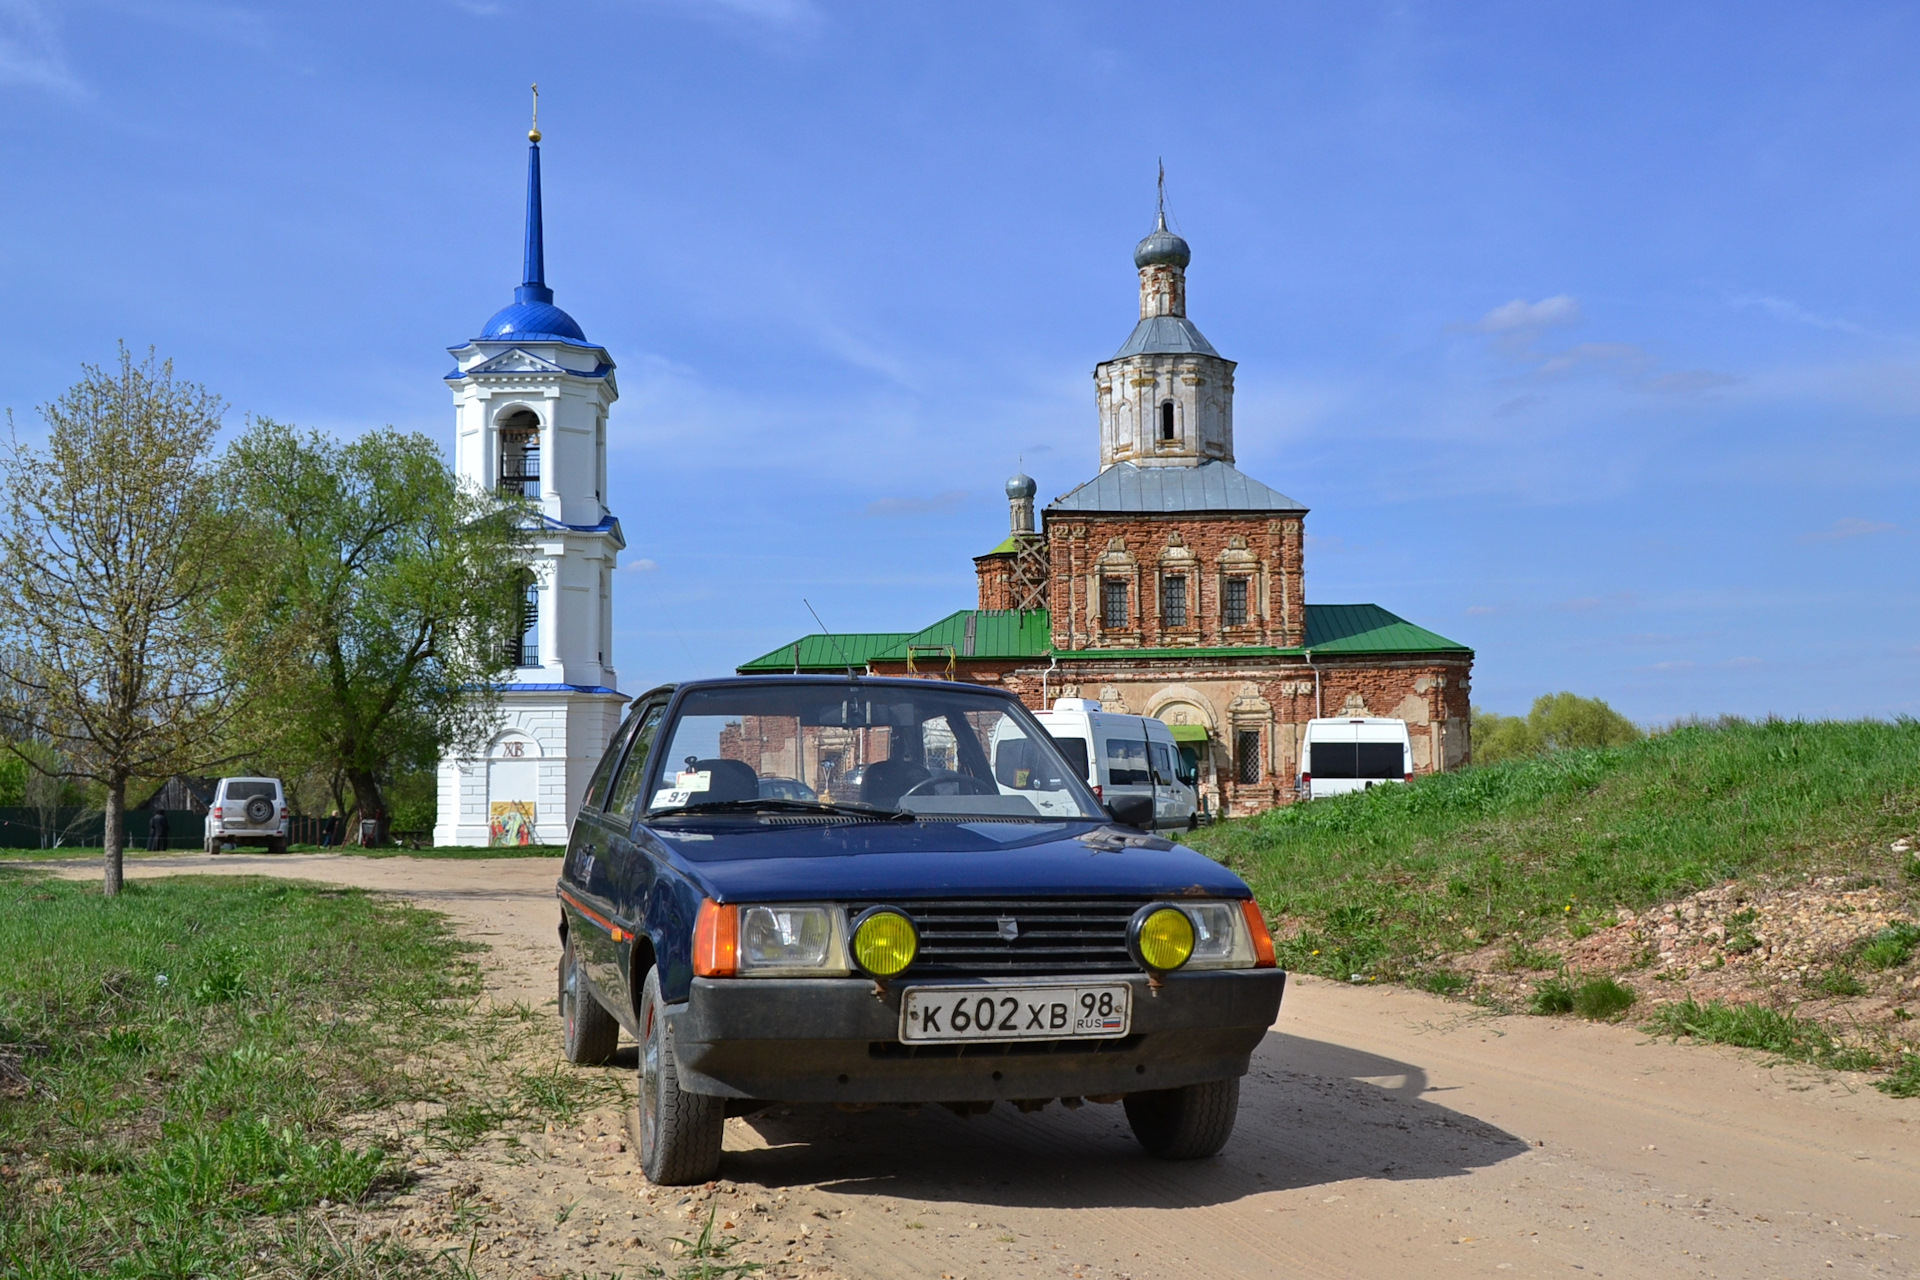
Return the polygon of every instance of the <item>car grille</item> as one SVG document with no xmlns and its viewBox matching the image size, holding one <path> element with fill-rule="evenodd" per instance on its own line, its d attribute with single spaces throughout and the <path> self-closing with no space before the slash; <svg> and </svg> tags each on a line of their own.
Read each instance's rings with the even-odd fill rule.
<svg viewBox="0 0 1920 1280">
<path fill-rule="evenodd" d="M 1146 899 L 1078 899 L 1055 902 L 1027 899 L 891 903 L 911 916 L 920 934 L 920 952 L 901 978 L 1102 974 L 1139 972 L 1125 945 L 1128 922 Z M 1012 920 L 1018 931 L 1011 940 L 1002 936 L 1001 920 Z M 870 904 L 852 904 L 850 914 L 858 913 Z"/>
</svg>

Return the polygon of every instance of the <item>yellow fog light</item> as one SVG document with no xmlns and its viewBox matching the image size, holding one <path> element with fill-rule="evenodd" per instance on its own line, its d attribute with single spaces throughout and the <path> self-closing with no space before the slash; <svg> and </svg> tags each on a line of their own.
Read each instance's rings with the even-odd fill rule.
<svg viewBox="0 0 1920 1280">
<path fill-rule="evenodd" d="M 900 910 L 888 907 L 875 907 L 863 912 L 855 921 L 852 936 L 853 960 L 866 972 L 880 978 L 890 978 L 900 973 L 911 964 L 918 951 L 918 934 L 913 922 Z"/>
<path fill-rule="evenodd" d="M 1194 951 L 1196 936 L 1192 920 L 1184 910 L 1165 904 L 1151 904 L 1134 915 L 1129 928 L 1130 950 L 1142 967 L 1153 973 L 1167 973 L 1178 969 L 1190 959 Z"/>
</svg>

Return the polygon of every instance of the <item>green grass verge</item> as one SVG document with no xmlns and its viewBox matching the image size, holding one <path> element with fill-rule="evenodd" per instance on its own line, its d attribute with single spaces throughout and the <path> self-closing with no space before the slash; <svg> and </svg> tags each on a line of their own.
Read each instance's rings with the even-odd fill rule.
<svg viewBox="0 0 1920 1280">
<path fill-rule="evenodd" d="M 1621 748 L 1569 752 L 1445 774 L 1235 820 L 1191 833 L 1190 842 L 1242 874 L 1270 914 L 1300 923 L 1300 932 L 1278 944 L 1286 967 L 1345 980 L 1356 974 L 1403 980 L 1430 972 L 1442 957 L 1502 939 L 1522 945 L 1562 926 L 1577 935 L 1604 923 L 1613 906 L 1641 909 L 1738 876 L 1815 867 L 1871 869 L 1891 838 L 1913 834 L 1920 812 L 1920 721 L 1767 722 L 1684 729 Z"/>
<path fill-rule="evenodd" d="M 1843 1045 L 1819 1024 L 1788 1013 L 1754 1004 L 1713 1001 L 1703 1005 L 1689 999 L 1656 1007 L 1645 1029 L 1652 1033 L 1691 1037 L 1695 1040 L 1760 1050 L 1784 1059 L 1844 1070 L 1867 1070 L 1882 1065 L 1882 1058 L 1871 1050 Z M 1894 1086 L 1901 1077 L 1898 1071 L 1878 1086 L 1899 1096 L 1912 1096 Z"/>
<path fill-rule="evenodd" d="M 0 1254 L 6 1275 L 24 1280 L 112 1277 L 354 1276 L 448 1274 L 455 1262 L 421 1258 L 393 1245 L 344 1246 L 310 1214 L 322 1200 L 352 1205 L 400 1184 L 404 1173 L 395 1152 L 347 1133 L 341 1120 L 406 1099 L 445 1096 L 435 1046 L 467 1035 L 478 969 L 438 917 L 351 891 L 283 881 L 189 877 L 132 883 L 113 901 L 92 886 L 0 871 Z"/>
<path fill-rule="evenodd" d="M 529 857 L 558 858 L 565 854 L 565 845 L 478 847 L 448 846 L 414 850 L 398 847 L 365 849 L 353 846 L 325 848 L 315 845 L 294 845 L 289 848 L 292 853 L 324 853 L 355 857 L 382 858 L 408 857 L 425 859 L 480 860 Z M 97 847 L 63 847 L 55 849 L 0 849 L 0 861 L 38 862 L 49 861 L 101 861 L 105 851 Z M 124 855 L 127 860 L 162 860 L 172 857 L 202 856 L 203 851 L 196 847 L 152 853 L 139 849 L 128 849 Z M 249 847 L 239 850 L 241 854 L 266 856 L 265 849 Z"/>
</svg>

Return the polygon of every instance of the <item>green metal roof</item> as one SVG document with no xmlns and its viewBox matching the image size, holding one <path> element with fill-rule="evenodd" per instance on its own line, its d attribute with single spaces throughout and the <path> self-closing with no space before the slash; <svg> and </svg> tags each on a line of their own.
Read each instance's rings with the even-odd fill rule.
<svg viewBox="0 0 1920 1280">
<path fill-rule="evenodd" d="M 736 668 L 742 675 L 788 672 L 840 672 L 850 665 L 863 669 L 872 661 L 905 662 L 911 653 L 917 664 L 943 659 L 948 651 L 956 658 L 1105 661 L 1126 658 L 1147 660 L 1223 658 L 1299 657 L 1303 647 L 1255 646 L 1130 649 L 1108 648 L 1057 652 L 1051 649 L 1049 610 L 961 610 L 916 633 L 812 633 Z M 1307 645 L 1317 656 L 1436 652 L 1469 653 L 1471 649 L 1371 604 L 1337 605 L 1306 605 Z"/>
<path fill-rule="evenodd" d="M 1175 724 L 1169 726 L 1172 737 L 1177 742 L 1191 742 L 1204 743 L 1210 738 L 1206 726 L 1194 724 Z"/>
<path fill-rule="evenodd" d="M 802 672 L 842 672 L 849 666 L 864 669 L 872 656 L 909 638 L 911 633 L 884 632 L 880 633 L 815 633 L 800 638 L 736 668 L 739 674 L 760 674 Z"/>
<path fill-rule="evenodd" d="M 1306 648 L 1316 653 L 1432 652 L 1439 651 L 1470 652 L 1469 647 L 1411 623 L 1374 604 L 1336 605 L 1310 605 L 1306 606 Z"/>
<path fill-rule="evenodd" d="M 910 650 L 950 649 L 955 658 L 1045 658 L 1050 651 L 1050 615 L 1048 609 L 1029 610 L 961 610 L 923 630 L 906 637 L 886 651 L 873 654 L 875 660 L 906 661 Z M 929 655 L 917 651 L 914 655 L 917 662 Z"/>
<path fill-rule="evenodd" d="M 987 556 L 1016 554 L 1018 550 L 1014 536 L 1010 534 L 1007 538 L 977 559 Z"/>
</svg>

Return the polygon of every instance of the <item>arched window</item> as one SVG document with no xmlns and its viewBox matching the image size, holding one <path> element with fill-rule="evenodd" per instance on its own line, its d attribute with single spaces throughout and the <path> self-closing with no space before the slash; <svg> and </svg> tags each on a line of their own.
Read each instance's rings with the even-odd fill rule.
<svg viewBox="0 0 1920 1280">
<path fill-rule="evenodd" d="M 516 611 L 517 617 L 507 640 L 507 657 L 513 667 L 531 667 L 540 665 L 538 632 L 539 602 L 538 580 L 531 571 L 522 571 L 520 589 Z"/>
<path fill-rule="evenodd" d="M 501 493 L 513 496 L 538 498 L 540 494 L 540 439 L 539 420 L 531 410 L 519 409 L 501 421 L 499 432 L 500 456 L 498 488 Z"/>
<path fill-rule="evenodd" d="M 1162 403 L 1160 410 L 1160 439 L 1164 442 L 1170 442 L 1175 440 L 1175 407 L 1173 401 L 1169 400 Z"/>
</svg>

